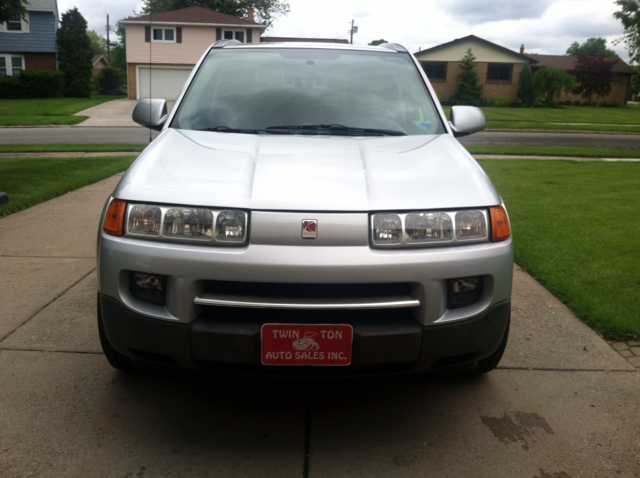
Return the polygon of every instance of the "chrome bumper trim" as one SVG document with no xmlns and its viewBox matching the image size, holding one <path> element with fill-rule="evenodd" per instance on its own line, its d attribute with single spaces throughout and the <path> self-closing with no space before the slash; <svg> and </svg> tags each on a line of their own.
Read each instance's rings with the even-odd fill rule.
<svg viewBox="0 0 640 478">
<path fill-rule="evenodd" d="M 200 305 L 234 307 L 288 309 L 314 309 L 318 310 L 327 309 L 378 309 L 420 307 L 420 300 L 408 296 L 353 298 L 330 298 L 326 299 L 253 297 L 204 293 L 194 298 L 194 304 Z"/>
</svg>

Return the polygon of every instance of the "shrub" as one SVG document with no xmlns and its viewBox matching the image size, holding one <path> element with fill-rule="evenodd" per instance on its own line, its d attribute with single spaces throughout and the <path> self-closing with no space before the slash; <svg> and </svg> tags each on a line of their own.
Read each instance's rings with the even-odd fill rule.
<svg viewBox="0 0 640 478">
<path fill-rule="evenodd" d="M 516 98 L 513 103 L 512 106 L 516 107 L 520 107 L 523 106 L 523 102 L 522 99 L 518 98 Z"/>
<path fill-rule="evenodd" d="M 61 97 L 63 92 L 63 73 L 59 71 L 49 70 L 22 70 L 20 74 L 20 81 L 24 87 L 27 97 L 32 98 L 40 98 Z"/>
<path fill-rule="evenodd" d="M 15 76 L 0 76 L 0 99 L 17 99 L 26 97 L 26 90 L 21 82 L 19 77 Z"/>
<path fill-rule="evenodd" d="M 573 106 L 581 106 L 581 102 L 578 100 L 577 100 L 573 102 Z"/>
<path fill-rule="evenodd" d="M 583 101 L 582 106 L 591 106 L 593 105 L 589 102 L 584 102 Z"/>
<path fill-rule="evenodd" d="M 490 102 L 490 105 L 493 106 L 502 107 L 506 107 L 508 104 L 508 99 L 506 95 L 500 95 L 493 97 Z"/>
<path fill-rule="evenodd" d="M 572 101 L 571 100 L 567 100 L 563 103 L 567 106 L 571 106 L 572 105 Z"/>
<path fill-rule="evenodd" d="M 123 70 L 109 66 L 105 66 L 98 72 L 98 90 L 100 94 L 120 94 L 124 82 L 125 74 Z"/>
</svg>

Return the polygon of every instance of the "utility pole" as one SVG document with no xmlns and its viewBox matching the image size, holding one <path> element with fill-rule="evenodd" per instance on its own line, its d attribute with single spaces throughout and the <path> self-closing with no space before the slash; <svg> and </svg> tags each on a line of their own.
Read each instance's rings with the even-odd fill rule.
<svg viewBox="0 0 640 478">
<path fill-rule="evenodd" d="M 109 32 L 110 34 L 109 28 L 110 30 L 109 21 L 109 14 L 107 14 L 107 23 L 106 27 L 107 37 L 107 59 L 110 65 L 110 45 Z"/>
<path fill-rule="evenodd" d="M 354 20 L 352 19 L 350 35 L 350 44 L 353 44 L 353 34 L 358 32 L 358 27 L 356 26 L 354 26 Z"/>
</svg>

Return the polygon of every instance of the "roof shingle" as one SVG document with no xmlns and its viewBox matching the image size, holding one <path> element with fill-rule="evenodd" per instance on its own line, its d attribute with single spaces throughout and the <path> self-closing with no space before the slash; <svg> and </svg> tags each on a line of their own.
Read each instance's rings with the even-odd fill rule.
<svg viewBox="0 0 640 478">
<path fill-rule="evenodd" d="M 120 21 L 121 23 L 136 22 L 169 23 L 191 23 L 221 25 L 243 25 L 259 27 L 266 27 L 259 23 L 197 6 L 192 6 L 186 8 L 135 17 L 130 17 Z"/>
<path fill-rule="evenodd" d="M 529 54 L 527 52 L 526 56 L 536 61 L 535 67 L 552 66 L 561 68 L 567 71 L 575 70 L 575 65 L 577 60 L 577 56 L 557 55 Z M 620 59 L 613 67 L 612 71 L 616 73 L 631 74 L 636 74 L 635 70 L 623 61 Z"/>
</svg>

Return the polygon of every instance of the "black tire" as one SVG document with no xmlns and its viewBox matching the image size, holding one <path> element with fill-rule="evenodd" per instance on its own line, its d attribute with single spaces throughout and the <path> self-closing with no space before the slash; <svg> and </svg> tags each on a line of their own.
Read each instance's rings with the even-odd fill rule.
<svg viewBox="0 0 640 478">
<path fill-rule="evenodd" d="M 98 296 L 97 311 L 98 326 L 100 342 L 105 356 L 112 367 L 125 372 L 134 372 L 138 370 L 131 362 L 130 358 L 116 351 L 110 343 L 105 332 L 102 318 L 101 309 Z"/>
<path fill-rule="evenodd" d="M 502 357 L 507 345 L 509 333 L 510 323 L 510 317 L 507 323 L 506 328 L 501 342 L 497 350 L 491 355 L 485 358 L 478 361 L 478 365 L 470 372 L 473 374 L 482 374 L 487 373 L 495 369 L 499 363 Z"/>
</svg>

